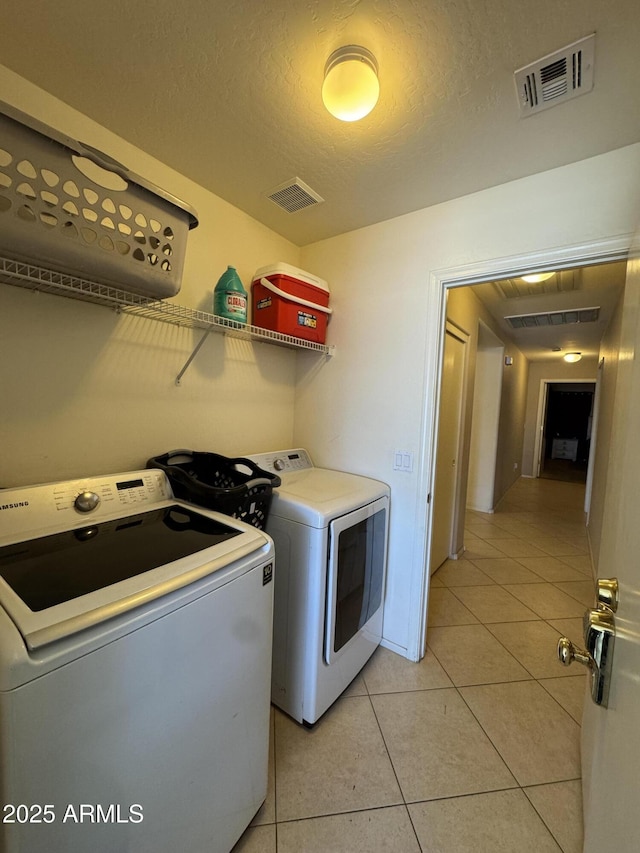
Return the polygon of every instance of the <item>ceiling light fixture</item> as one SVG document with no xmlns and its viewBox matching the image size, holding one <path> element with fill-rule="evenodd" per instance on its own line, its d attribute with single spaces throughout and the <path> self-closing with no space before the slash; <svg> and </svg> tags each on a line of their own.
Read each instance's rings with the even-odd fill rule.
<svg viewBox="0 0 640 853">
<path fill-rule="evenodd" d="M 378 64 L 373 54 L 365 48 L 357 45 L 349 45 L 338 49 L 331 54 L 325 66 L 325 75 L 322 90 L 322 99 L 325 106 L 332 115 L 340 120 L 350 122 L 360 120 L 371 112 L 378 100 L 380 89 L 378 77 Z"/>
<path fill-rule="evenodd" d="M 564 360 L 569 363 L 574 363 L 579 362 L 582 358 L 582 354 L 579 352 L 567 352 L 563 357 Z"/>
<path fill-rule="evenodd" d="M 522 276 L 522 280 L 528 283 L 540 283 L 545 281 L 552 277 L 555 273 L 555 271 L 550 272 L 526 275 Z"/>
</svg>

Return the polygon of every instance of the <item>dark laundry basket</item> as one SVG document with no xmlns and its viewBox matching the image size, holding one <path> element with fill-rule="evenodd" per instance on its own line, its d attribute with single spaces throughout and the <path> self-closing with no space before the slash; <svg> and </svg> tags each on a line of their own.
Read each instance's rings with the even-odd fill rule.
<svg viewBox="0 0 640 853">
<path fill-rule="evenodd" d="M 163 470 L 169 479 L 175 497 L 234 517 L 260 529 L 264 529 L 270 508 L 273 488 L 280 486 L 281 481 L 279 477 L 260 468 L 251 460 L 244 458 L 230 458 L 214 453 L 185 450 L 175 450 L 148 460 L 147 467 Z"/>
</svg>

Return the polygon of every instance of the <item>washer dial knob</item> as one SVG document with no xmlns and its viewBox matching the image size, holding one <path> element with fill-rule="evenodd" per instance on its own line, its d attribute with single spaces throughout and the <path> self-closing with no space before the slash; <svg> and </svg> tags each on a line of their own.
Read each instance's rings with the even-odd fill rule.
<svg viewBox="0 0 640 853">
<path fill-rule="evenodd" d="M 86 490 L 77 495 L 74 502 L 74 506 L 76 510 L 82 513 L 87 513 L 93 511 L 98 505 L 100 501 L 100 497 L 97 493 Z"/>
<path fill-rule="evenodd" d="M 282 471 L 286 468 L 286 463 L 284 459 L 280 458 L 276 458 L 273 463 L 275 471 Z"/>
</svg>

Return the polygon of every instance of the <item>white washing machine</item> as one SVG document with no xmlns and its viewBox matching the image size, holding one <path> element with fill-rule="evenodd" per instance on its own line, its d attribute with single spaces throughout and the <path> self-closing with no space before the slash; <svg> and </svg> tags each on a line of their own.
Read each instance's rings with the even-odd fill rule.
<svg viewBox="0 0 640 853">
<path fill-rule="evenodd" d="M 313 725 L 354 679 L 380 643 L 382 631 L 390 499 L 389 487 L 382 482 L 357 475 L 315 467 L 307 451 L 299 448 L 250 456 L 260 467 L 280 475 L 282 483 L 274 492 L 266 527 L 275 544 L 277 563 L 275 585 L 272 702 L 299 722 Z"/>
<path fill-rule="evenodd" d="M 229 852 L 264 800 L 267 792 L 273 582 L 273 544 L 266 534 L 235 519 L 175 500 L 164 472 L 146 471 L 0 491 L 0 788 L 1 792 L 0 850 L 4 853 L 122 853 Z"/>
</svg>

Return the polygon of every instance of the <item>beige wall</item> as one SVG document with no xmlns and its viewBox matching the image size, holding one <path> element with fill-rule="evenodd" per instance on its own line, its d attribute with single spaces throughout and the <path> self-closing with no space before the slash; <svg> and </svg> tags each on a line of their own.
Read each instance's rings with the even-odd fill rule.
<svg viewBox="0 0 640 853">
<path fill-rule="evenodd" d="M 504 355 L 513 357 L 513 364 L 503 369 L 494 487 L 494 507 L 520 475 L 520 461 L 522 454 L 522 440 L 524 421 L 524 405 L 528 363 L 526 359 L 514 344 L 504 340 Z M 470 334 L 463 451 L 460 463 L 462 473 L 458 508 L 459 517 L 464 519 L 471 438 L 479 325 L 481 319 L 498 338 L 500 332 L 493 319 L 468 286 L 449 289 L 447 301 L 447 317 Z M 459 526 L 456 551 L 460 551 L 463 545 L 463 525 Z"/>
<path fill-rule="evenodd" d="M 440 280 L 446 275 L 463 280 L 481 273 L 486 280 L 500 271 L 507 276 L 526 255 L 526 269 L 551 260 L 555 264 L 564 251 L 573 259 L 584 258 L 587 244 L 627 237 L 635 228 L 640 191 L 640 144 L 595 158 L 483 191 L 302 248 L 301 266 L 329 281 L 334 314 L 330 324 L 331 341 L 337 346 L 337 356 L 322 367 L 305 355 L 299 356 L 294 432 L 297 443 L 308 446 L 318 464 L 359 472 L 390 483 L 392 494 L 391 529 L 384 633 L 386 645 L 413 658 L 421 652 L 420 630 L 424 620 L 425 566 L 430 509 L 426 499 L 431 487 L 434 396 L 439 356 L 439 337 L 444 318 Z M 412 473 L 393 471 L 394 449 L 413 451 L 416 465 Z M 505 456 L 507 466 L 523 458 L 515 446 Z"/>
<path fill-rule="evenodd" d="M 498 446 L 498 435 L 502 389 L 502 379 L 504 371 L 504 346 L 495 341 L 492 346 L 483 346 L 481 334 L 476 357 L 476 371 L 474 385 L 474 400 L 473 404 L 466 504 L 468 509 L 491 513 L 494 509 L 495 477 Z"/>
<path fill-rule="evenodd" d="M 593 467 L 593 484 L 588 527 L 592 561 L 597 571 L 602 533 L 605 497 L 609 467 L 618 373 L 619 352 L 621 339 L 625 293 L 620 298 L 600 346 L 599 359 L 602 368 L 597 372 L 599 381 L 598 398 L 598 418 Z"/>
<path fill-rule="evenodd" d="M 137 468 L 149 457 L 179 447 L 216 451 L 228 455 L 268 450 L 292 444 L 296 353 L 290 350 L 211 335 L 177 388 L 173 381 L 202 333 L 129 316 L 118 316 L 108 309 L 0 285 L 0 384 L 2 400 L 0 486 L 7 486 Z M 175 301 L 211 312 L 214 283 L 229 264 L 235 265 L 246 287 L 257 267 L 280 260 L 299 265 L 299 249 L 248 216 L 0 66 L 0 98 L 73 136 L 104 150 L 134 171 L 195 207 L 201 225 L 189 234 L 182 289 Z"/>
<path fill-rule="evenodd" d="M 524 476 L 532 477 L 536 476 L 535 465 L 535 442 L 539 401 L 542 381 L 570 382 L 574 380 L 587 380 L 596 381 L 598 358 L 585 358 L 581 361 L 574 364 L 568 364 L 560 358 L 552 360 L 530 362 L 528 385 L 526 395 L 526 414 L 522 460 L 522 472 Z"/>
<path fill-rule="evenodd" d="M 494 502 L 496 506 L 521 474 L 520 468 L 522 452 L 527 380 L 529 363 L 513 344 L 505 347 L 505 354 L 513 356 L 513 363 L 511 367 L 505 367 L 501 400 Z"/>
</svg>

